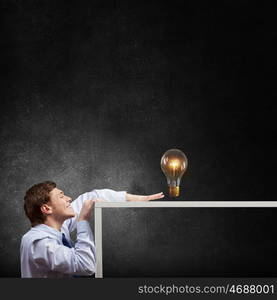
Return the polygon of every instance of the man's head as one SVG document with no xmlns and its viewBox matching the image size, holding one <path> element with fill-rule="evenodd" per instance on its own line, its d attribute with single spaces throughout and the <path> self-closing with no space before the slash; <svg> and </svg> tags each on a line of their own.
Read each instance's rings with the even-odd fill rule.
<svg viewBox="0 0 277 300">
<path fill-rule="evenodd" d="M 62 222 L 67 219 L 75 216 L 75 214 L 71 206 L 70 207 L 71 198 L 65 195 L 62 190 L 61 190 L 56 187 L 56 183 L 50 181 L 46 181 L 35 185 L 28 189 L 24 198 L 24 209 L 27 216 L 30 219 L 32 226 L 43 223 L 45 222 L 47 218 L 52 218 Z"/>
</svg>

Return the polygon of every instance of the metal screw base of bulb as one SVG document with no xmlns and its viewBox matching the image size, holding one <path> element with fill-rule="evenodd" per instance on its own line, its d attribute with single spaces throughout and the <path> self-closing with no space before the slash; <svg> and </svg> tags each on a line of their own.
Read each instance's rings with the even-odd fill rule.
<svg viewBox="0 0 277 300">
<path fill-rule="evenodd" d="M 169 193 L 170 197 L 178 197 L 180 193 L 180 191 L 179 186 L 169 186 Z"/>
</svg>

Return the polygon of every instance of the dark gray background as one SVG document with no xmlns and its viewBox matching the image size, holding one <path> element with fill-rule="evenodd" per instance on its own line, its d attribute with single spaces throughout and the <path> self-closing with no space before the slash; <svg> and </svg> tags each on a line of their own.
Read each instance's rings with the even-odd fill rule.
<svg viewBox="0 0 277 300">
<path fill-rule="evenodd" d="M 276 186 L 274 177 L 271 173 L 276 168 L 276 128 L 275 124 L 276 108 L 274 102 L 276 95 L 276 53 L 274 47 L 276 43 L 275 12 L 268 4 L 256 4 L 251 1 L 81 1 L 11 1 L 1 1 L 1 109 L 0 132 L 1 136 L 0 155 L 1 160 L 0 267 L 0 276 L 19 276 L 19 252 L 20 238 L 30 227 L 22 209 L 24 193 L 32 184 L 48 179 L 53 180 L 73 198 L 94 188 L 110 188 L 140 194 L 167 192 L 166 182 L 159 165 L 162 154 L 170 148 L 179 148 L 188 155 L 189 168 L 182 182 L 180 200 L 275 200 Z"/>
</svg>

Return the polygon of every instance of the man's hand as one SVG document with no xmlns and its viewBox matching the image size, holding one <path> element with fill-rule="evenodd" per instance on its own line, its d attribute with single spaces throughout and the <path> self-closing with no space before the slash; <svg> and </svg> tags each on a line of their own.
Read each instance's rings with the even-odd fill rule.
<svg viewBox="0 0 277 300">
<path fill-rule="evenodd" d="M 89 221 L 91 217 L 91 212 L 94 207 L 95 202 L 106 202 L 102 199 L 98 198 L 92 198 L 94 199 L 89 199 L 84 201 L 83 205 L 78 218 L 78 221 L 80 221 L 84 220 Z"/>
<path fill-rule="evenodd" d="M 144 195 L 134 195 L 127 193 L 126 194 L 126 200 L 129 201 L 145 201 L 143 202 L 154 200 L 160 199 L 164 197 L 163 191 L 159 193 L 150 195 L 142 196 Z"/>
</svg>

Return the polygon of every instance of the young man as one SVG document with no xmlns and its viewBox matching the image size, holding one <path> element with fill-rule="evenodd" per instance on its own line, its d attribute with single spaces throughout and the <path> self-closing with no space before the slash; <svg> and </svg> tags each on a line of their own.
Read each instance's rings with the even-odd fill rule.
<svg viewBox="0 0 277 300">
<path fill-rule="evenodd" d="M 96 190 L 80 195 L 75 201 L 71 202 L 71 198 L 65 195 L 62 190 L 58 189 L 55 182 L 47 181 L 32 186 L 26 193 L 24 200 L 24 210 L 31 223 L 32 227 L 22 238 L 20 251 L 21 265 L 21 277 L 55 278 L 62 277 L 71 277 L 74 275 L 80 275 L 87 276 L 95 273 L 95 248 L 93 236 L 89 223 L 90 216 L 95 202 L 102 201 L 116 202 L 129 201 L 146 201 L 158 199 L 164 197 L 163 193 L 146 196 L 133 195 L 123 191 L 118 192 L 108 189 Z M 77 239 L 74 246 L 71 240 L 70 233 L 77 228 Z"/>
</svg>

